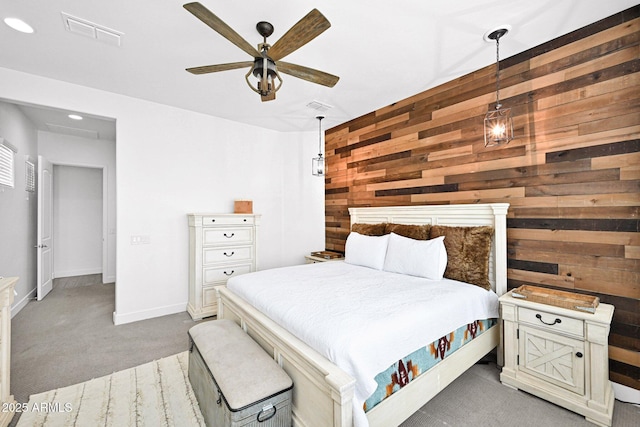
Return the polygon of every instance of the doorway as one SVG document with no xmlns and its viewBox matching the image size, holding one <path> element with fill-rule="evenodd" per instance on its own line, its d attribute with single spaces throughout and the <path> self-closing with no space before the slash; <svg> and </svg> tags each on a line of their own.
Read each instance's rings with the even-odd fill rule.
<svg viewBox="0 0 640 427">
<path fill-rule="evenodd" d="M 53 272 L 55 278 L 103 274 L 103 169 L 87 167 L 60 165 L 54 165 L 53 170 Z"/>
</svg>

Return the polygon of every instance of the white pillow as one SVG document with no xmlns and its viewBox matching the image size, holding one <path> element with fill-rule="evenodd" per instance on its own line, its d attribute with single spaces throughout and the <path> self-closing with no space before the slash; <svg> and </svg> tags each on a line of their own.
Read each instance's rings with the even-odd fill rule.
<svg viewBox="0 0 640 427">
<path fill-rule="evenodd" d="M 445 271 L 447 263 L 447 255 L 443 240 L 444 236 L 428 240 L 417 240 L 391 233 L 390 235 L 386 258 L 383 269 L 386 271 L 421 277 L 436 280 L 441 280 Z"/>
<path fill-rule="evenodd" d="M 389 240 L 389 235 L 377 236 L 373 236 L 363 235 L 356 232 L 351 232 L 346 240 L 345 253 L 345 262 L 356 265 L 382 270 L 384 265 L 388 242 Z"/>
</svg>

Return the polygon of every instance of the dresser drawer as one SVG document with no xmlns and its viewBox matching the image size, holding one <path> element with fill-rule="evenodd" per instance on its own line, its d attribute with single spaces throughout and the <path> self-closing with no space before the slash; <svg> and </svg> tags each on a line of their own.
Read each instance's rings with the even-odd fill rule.
<svg viewBox="0 0 640 427">
<path fill-rule="evenodd" d="M 254 239 L 253 229 L 248 227 L 247 228 L 235 227 L 236 228 L 231 227 L 227 228 L 203 228 L 203 245 L 225 245 L 252 244 Z"/>
<path fill-rule="evenodd" d="M 252 216 L 244 216 L 240 215 L 228 216 L 213 216 L 202 216 L 202 222 L 203 226 L 219 225 L 223 226 L 228 225 L 253 225 L 256 219 Z"/>
<path fill-rule="evenodd" d="M 523 307 L 518 307 L 518 317 L 521 322 L 524 322 L 542 329 L 548 330 L 556 333 L 567 334 L 579 337 L 584 337 L 584 324 L 582 320 L 566 316 L 551 313 L 540 310 L 535 310 Z"/>
<path fill-rule="evenodd" d="M 235 247 L 213 248 L 205 248 L 203 251 L 203 264 L 207 265 L 208 264 L 226 262 L 224 263 L 233 262 L 233 263 L 251 261 L 253 256 L 253 251 L 251 246 L 246 246 L 244 247 Z"/>
<path fill-rule="evenodd" d="M 203 268 L 203 284 L 210 284 L 220 282 L 225 282 L 231 277 L 239 275 L 248 273 L 252 271 L 252 266 L 249 264 L 243 264 L 239 265 L 233 265 L 222 267 L 217 267 Z"/>
</svg>

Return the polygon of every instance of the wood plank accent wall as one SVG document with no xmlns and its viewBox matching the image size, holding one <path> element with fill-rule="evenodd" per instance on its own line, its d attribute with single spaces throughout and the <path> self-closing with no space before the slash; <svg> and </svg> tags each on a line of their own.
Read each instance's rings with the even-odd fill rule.
<svg viewBox="0 0 640 427">
<path fill-rule="evenodd" d="M 430 204 L 509 202 L 508 227 L 508 288 L 529 284 L 596 295 L 616 307 L 610 338 L 610 377 L 614 381 L 640 390 L 640 239 L 638 215 L 640 208 L 640 5 L 500 62 L 503 106 L 512 108 L 516 139 L 504 146 L 485 148 L 483 141 L 483 118 L 488 109 L 495 109 L 495 64 L 335 127 L 326 131 L 326 249 L 342 251 L 349 231 L 348 207 Z"/>
</svg>

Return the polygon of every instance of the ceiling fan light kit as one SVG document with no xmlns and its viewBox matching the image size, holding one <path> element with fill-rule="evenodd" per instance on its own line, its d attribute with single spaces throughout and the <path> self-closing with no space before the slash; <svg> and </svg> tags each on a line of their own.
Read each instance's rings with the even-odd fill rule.
<svg viewBox="0 0 640 427">
<path fill-rule="evenodd" d="M 499 96 L 500 87 L 499 48 L 499 41 L 501 37 L 507 34 L 511 27 L 506 25 L 488 31 L 484 35 L 484 41 L 496 41 L 496 103 L 495 110 L 487 112 L 484 119 L 484 139 L 485 147 L 489 147 L 506 144 L 514 138 L 513 133 L 513 119 L 511 115 L 511 108 L 502 108 Z"/>
<path fill-rule="evenodd" d="M 204 74 L 241 68 L 251 67 L 244 78 L 251 89 L 260 95 L 262 101 L 275 100 L 275 95 L 282 85 L 283 81 L 280 72 L 314 83 L 329 87 L 333 87 L 338 81 L 339 77 L 315 69 L 279 61 L 284 57 L 311 41 L 330 27 L 330 22 L 315 8 L 299 21 L 272 46 L 267 43 L 267 39 L 273 32 L 273 26 L 265 21 L 258 22 L 256 26 L 257 31 L 263 38 L 263 43 L 258 44 L 256 49 L 219 18 L 200 3 L 186 3 L 183 7 L 208 26 L 254 58 L 253 62 L 249 61 L 187 68 L 192 74 Z M 250 82 L 252 78 L 257 79 L 254 83 Z"/>
</svg>

